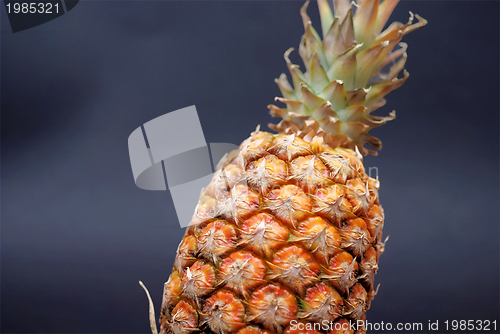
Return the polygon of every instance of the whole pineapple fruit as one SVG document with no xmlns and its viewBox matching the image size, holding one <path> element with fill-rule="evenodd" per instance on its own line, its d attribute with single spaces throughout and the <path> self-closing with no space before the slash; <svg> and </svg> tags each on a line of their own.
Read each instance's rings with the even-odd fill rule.
<svg viewBox="0 0 500 334">
<path fill-rule="evenodd" d="M 279 124 L 270 126 L 278 135 L 257 130 L 235 151 L 220 162 L 215 176 L 202 195 L 192 221 L 178 249 L 173 272 L 165 285 L 160 319 L 161 333 L 185 334 L 195 332 L 227 334 L 302 333 L 364 333 L 364 326 L 352 327 L 347 324 L 363 319 L 375 295 L 374 276 L 378 268 L 378 260 L 384 249 L 382 234 L 384 215 L 378 199 L 379 181 L 366 175 L 361 155 L 375 154 L 382 142 L 367 132 L 394 118 L 394 112 L 387 117 L 373 116 L 372 112 L 385 104 L 384 96 L 404 83 L 408 75 L 398 78 L 406 60 L 406 45 L 400 42 L 404 35 L 426 24 L 420 17 L 413 23 L 413 14 L 407 24 L 395 22 L 383 29 L 398 0 L 358 0 L 356 4 L 346 0 L 334 0 L 334 16 L 327 0 L 318 0 L 323 40 L 314 29 L 306 12 L 307 2 L 301 11 L 305 32 L 298 50 L 306 69 L 305 74 L 289 60 L 287 50 L 285 57 L 293 83 L 293 87 L 283 73 L 276 81 L 283 96 L 276 99 L 287 105 L 284 109 L 270 104 L 271 114 L 283 118 Z M 327 321 L 330 327 L 318 326 Z"/>
</svg>

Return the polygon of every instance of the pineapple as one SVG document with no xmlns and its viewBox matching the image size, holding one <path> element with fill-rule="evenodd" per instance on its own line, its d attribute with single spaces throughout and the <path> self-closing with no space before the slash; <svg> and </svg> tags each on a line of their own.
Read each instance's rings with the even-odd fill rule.
<svg viewBox="0 0 500 334">
<path fill-rule="evenodd" d="M 406 24 L 396 22 L 383 29 L 398 0 L 358 0 L 358 4 L 345 0 L 334 0 L 334 13 L 326 0 L 318 0 L 323 40 L 314 29 L 306 12 L 307 2 L 301 9 L 305 32 L 298 50 L 307 71 L 302 71 L 288 59 L 292 48 L 284 54 L 293 85 L 283 73 L 276 81 L 282 93 L 276 100 L 285 104 L 286 108 L 269 105 L 271 114 L 283 118 L 278 124 L 269 126 L 279 134 L 256 130 L 241 145 L 239 150 L 228 155 L 218 164 L 218 170 L 202 195 L 191 224 L 178 248 L 173 271 L 164 288 L 160 319 L 160 333 L 187 334 L 192 332 L 254 334 L 287 333 L 365 333 L 364 327 L 348 325 L 363 319 L 376 293 L 374 281 L 380 255 L 385 251 L 382 233 L 384 214 L 378 197 L 379 181 L 367 175 L 362 162 L 362 155 L 376 154 L 382 143 L 367 132 L 395 118 L 394 112 L 384 118 L 371 113 L 385 104 L 384 96 L 402 85 L 408 77 L 407 71 L 398 79 L 406 60 L 406 45 L 400 42 L 404 35 L 426 24 L 425 20 L 412 14 Z"/>
</svg>

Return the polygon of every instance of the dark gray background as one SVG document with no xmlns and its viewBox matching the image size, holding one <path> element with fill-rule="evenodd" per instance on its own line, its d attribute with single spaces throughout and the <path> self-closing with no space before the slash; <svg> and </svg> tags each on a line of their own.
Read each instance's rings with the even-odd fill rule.
<svg viewBox="0 0 500 334">
<path fill-rule="evenodd" d="M 241 142 L 257 125 L 277 121 L 269 116 L 266 107 L 279 92 L 273 80 L 286 69 L 282 54 L 290 46 L 297 47 L 303 31 L 299 11 L 303 1 L 224 1 L 170 2 L 93 1 L 79 3 L 70 13 L 41 26 L 12 35 L 3 8 L 1 16 L 1 165 L 1 331 L 5 333 L 119 333 L 149 333 L 147 298 L 137 283 L 140 278 L 149 288 L 158 310 L 161 302 L 162 286 L 171 270 L 177 245 L 182 237 L 169 193 L 144 191 L 134 185 L 127 150 L 127 136 L 141 124 L 167 112 L 196 104 L 208 142 Z M 374 132 L 383 140 L 384 148 L 378 157 L 367 157 L 366 166 L 377 166 L 382 185 L 381 196 L 386 213 L 385 235 L 391 235 L 376 279 L 381 287 L 367 318 L 372 322 L 418 322 L 439 321 L 454 320 L 498 320 L 499 310 L 499 51 L 499 3 L 495 1 L 402 1 L 391 18 L 406 22 L 409 9 L 427 19 L 430 25 L 404 38 L 409 44 L 407 68 L 411 75 L 405 86 L 390 94 L 384 112 L 397 110 L 397 119 Z M 315 3 L 308 11 L 318 23 Z"/>
</svg>

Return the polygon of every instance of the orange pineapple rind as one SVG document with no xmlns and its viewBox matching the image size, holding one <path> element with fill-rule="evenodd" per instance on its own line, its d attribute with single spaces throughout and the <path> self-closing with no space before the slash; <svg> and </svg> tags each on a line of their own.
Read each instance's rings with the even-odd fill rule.
<svg viewBox="0 0 500 334">
<path fill-rule="evenodd" d="M 267 138 L 266 151 L 254 147 L 246 153 L 241 151 L 225 164 L 224 171 L 234 171 L 231 185 L 226 175 L 223 188 L 226 193 L 223 201 L 237 193 L 233 210 L 215 210 L 216 214 L 201 216 L 198 209 L 179 247 L 175 268 L 165 288 L 161 319 L 162 330 L 166 332 L 189 332 L 191 328 L 172 321 L 173 310 L 187 309 L 183 313 L 197 312 L 197 328 L 206 333 L 235 333 L 249 326 L 248 331 L 262 331 L 268 333 L 281 333 L 288 330 L 291 319 L 311 322 L 327 319 L 334 322 L 340 319 L 359 320 L 366 312 L 374 295 L 374 277 L 378 268 L 378 259 L 385 245 L 381 242 L 381 229 L 383 225 L 383 211 L 378 203 L 377 181 L 365 174 L 360 153 L 345 148 L 332 150 L 319 140 L 310 143 L 291 135 L 281 136 L 255 131 L 247 142 L 256 142 L 252 138 Z M 268 177 L 265 173 L 254 173 L 259 164 L 280 172 L 281 181 L 268 188 L 261 186 L 259 179 Z M 224 317 L 217 305 L 226 299 L 244 307 L 226 316 L 226 322 L 217 321 L 213 317 Z M 216 193 L 210 186 L 220 181 L 220 175 L 216 175 L 199 202 L 218 208 L 220 199 L 211 196 Z M 276 147 L 287 141 L 289 136 L 288 144 L 300 147 L 292 154 L 278 157 Z M 308 167 L 315 178 L 307 182 L 316 182 L 313 188 L 297 182 Z M 273 298 L 279 301 L 281 309 L 273 310 Z M 245 161 L 245 167 L 238 167 L 239 161 Z M 324 163 L 324 155 L 328 155 L 329 163 Z M 254 181 L 246 183 L 250 174 Z M 240 312 L 245 316 L 241 321 Z"/>
</svg>

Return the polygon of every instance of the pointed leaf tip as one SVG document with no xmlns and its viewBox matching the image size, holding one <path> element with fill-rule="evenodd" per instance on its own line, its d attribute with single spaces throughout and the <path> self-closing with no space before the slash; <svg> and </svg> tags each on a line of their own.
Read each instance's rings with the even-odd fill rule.
<svg viewBox="0 0 500 334">
<path fill-rule="evenodd" d="M 341 18 L 339 19 L 343 20 L 347 13 L 351 8 L 353 4 L 348 0 L 333 0 L 335 16 Z"/>
<path fill-rule="evenodd" d="M 307 13 L 307 9 L 309 4 L 309 0 L 308 2 L 307 0 L 301 8 L 300 13 L 302 17 L 304 28 L 305 29 L 306 29 L 308 24 L 312 22 L 311 21 Z"/>
</svg>

